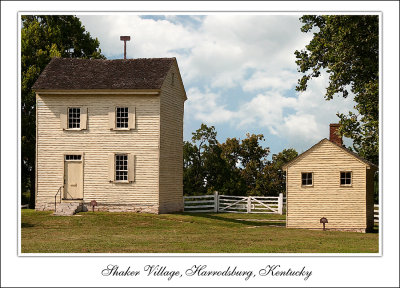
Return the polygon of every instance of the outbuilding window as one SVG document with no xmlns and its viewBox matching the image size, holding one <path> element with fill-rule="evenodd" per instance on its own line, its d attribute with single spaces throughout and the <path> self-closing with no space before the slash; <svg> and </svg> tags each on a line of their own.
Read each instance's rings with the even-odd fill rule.
<svg viewBox="0 0 400 288">
<path fill-rule="evenodd" d="M 80 108 L 75 107 L 73 108 L 68 108 L 68 129 L 79 129 L 80 127 L 81 113 Z"/>
<path fill-rule="evenodd" d="M 312 186 L 313 184 L 313 173 L 311 172 L 304 172 L 300 175 L 302 175 L 302 186 Z"/>
<path fill-rule="evenodd" d="M 346 172 L 340 172 L 340 185 L 343 186 L 350 186 L 352 183 L 352 174 L 351 170 L 350 172 L 348 171 L 344 171 Z"/>
</svg>

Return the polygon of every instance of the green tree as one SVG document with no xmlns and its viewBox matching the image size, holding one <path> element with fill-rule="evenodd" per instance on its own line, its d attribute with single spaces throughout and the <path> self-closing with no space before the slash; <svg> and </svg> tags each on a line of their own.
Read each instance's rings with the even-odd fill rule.
<svg viewBox="0 0 400 288">
<path fill-rule="evenodd" d="M 214 126 L 209 126 L 202 124 L 200 128 L 194 132 L 191 142 L 184 142 L 184 195 L 195 195 L 210 194 L 217 191 L 225 195 L 277 195 L 279 190 L 284 182 L 284 176 L 281 172 L 282 165 L 293 158 L 293 152 L 297 157 L 297 153 L 292 149 L 285 150 L 277 155 L 274 155 L 270 170 L 267 169 L 269 164 L 267 157 L 270 151 L 268 147 L 264 148 L 260 142 L 265 140 L 263 135 L 247 134 L 245 139 L 241 140 L 236 138 L 227 138 L 225 143 L 219 143 L 216 139 L 217 133 Z M 270 171 L 274 172 L 267 175 L 265 173 Z M 277 183 L 274 187 L 271 183 Z M 273 186 L 275 190 L 271 189 Z"/>
<path fill-rule="evenodd" d="M 221 144 L 222 152 L 222 158 L 226 160 L 231 169 L 233 169 L 237 168 L 240 163 L 240 155 L 241 149 L 240 140 L 239 140 L 235 138 L 227 138 L 225 142 Z"/>
<path fill-rule="evenodd" d="M 209 190 L 210 184 L 209 179 L 216 177 L 210 170 L 210 160 L 218 143 L 216 139 L 217 134 L 214 126 L 209 127 L 205 124 L 201 124 L 201 127 L 192 133 L 192 143 L 188 142 L 184 142 L 184 189 L 186 195 L 206 194 Z"/>
<path fill-rule="evenodd" d="M 247 188 L 247 195 L 256 195 L 260 196 L 265 194 L 267 188 L 264 179 L 263 175 L 263 171 L 267 163 L 266 157 L 268 156 L 270 151 L 268 147 L 264 149 L 259 142 L 264 140 L 264 136 L 261 134 L 258 135 L 254 134 L 247 134 L 247 138 L 243 139 L 240 148 L 240 162 L 242 167 L 241 174 L 246 184 Z"/>
<path fill-rule="evenodd" d="M 198 150 L 197 146 L 190 142 L 184 140 L 183 152 L 183 156 L 184 162 L 183 169 L 184 195 L 199 195 L 205 193 L 201 179 L 197 176 L 203 172 L 197 170 L 203 168 L 199 162 L 198 154 Z"/>
<path fill-rule="evenodd" d="M 232 176 L 231 175 L 232 171 L 229 166 L 226 160 L 221 157 L 222 153 L 222 148 L 220 144 L 211 146 L 204 155 L 204 163 L 205 181 L 207 189 L 207 194 L 211 194 L 215 191 L 218 191 L 224 194 L 228 193 L 231 194 L 227 189 L 226 184 Z"/>
<path fill-rule="evenodd" d="M 53 57 L 103 58 L 105 58 L 101 53 L 98 39 L 93 39 L 77 17 L 73 16 L 22 16 L 21 47 L 21 156 L 21 184 L 23 196 L 21 201 L 27 201 L 27 191 L 30 195 L 30 206 L 34 208 L 35 198 L 35 147 L 36 141 L 35 132 L 36 118 L 35 95 L 31 89 L 32 86 L 40 74 Z"/>
<path fill-rule="evenodd" d="M 220 144 L 221 150 L 221 158 L 225 160 L 227 171 L 225 179 L 223 186 L 219 191 L 226 195 L 247 195 L 247 187 L 241 173 L 241 146 L 240 139 L 234 138 L 227 138 L 225 143 Z"/>
<path fill-rule="evenodd" d="M 265 180 L 267 184 L 267 195 L 272 196 L 277 196 L 281 193 L 285 193 L 286 189 L 286 175 L 282 168 L 283 165 L 289 162 L 298 156 L 297 150 L 291 148 L 289 149 L 285 149 L 281 152 L 277 154 L 272 154 L 272 159 L 264 169 L 264 174 Z"/>
<path fill-rule="evenodd" d="M 379 17 L 374 15 L 306 15 L 299 19 L 304 24 L 301 29 L 302 33 L 313 32 L 313 38 L 303 51 L 295 51 L 299 73 L 305 73 L 298 82 L 297 91 L 306 91 L 309 80 L 320 76 L 321 72 L 325 70 L 329 75 L 329 85 L 326 91 L 325 99 L 330 100 L 337 93 L 341 93 L 346 99 L 350 90 L 354 95 L 356 113 L 350 112 L 346 115 L 337 113 L 341 124 L 340 133 L 345 136 L 353 139 L 353 149 L 362 157 L 378 165 L 379 149 Z"/>
</svg>

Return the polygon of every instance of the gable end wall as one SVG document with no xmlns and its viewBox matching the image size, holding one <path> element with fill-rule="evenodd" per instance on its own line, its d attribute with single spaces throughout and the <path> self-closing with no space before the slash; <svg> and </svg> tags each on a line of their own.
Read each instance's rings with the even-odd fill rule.
<svg viewBox="0 0 400 288">
<path fill-rule="evenodd" d="M 325 228 L 338 229 L 356 229 L 361 230 L 366 229 L 366 205 L 366 165 L 361 162 L 333 144 L 325 141 L 302 158 L 288 168 L 287 183 L 287 228 L 302 228 L 321 229 L 323 225 L 319 222 L 322 217 L 326 217 L 329 221 Z M 352 187 L 340 187 L 340 171 L 352 171 Z M 313 172 L 313 187 L 301 187 L 301 172 Z"/>
<path fill-rule="evenodd" d="M 179 77 L 179 70 L 174 62 L 164 82 L 161 90 L 160 101 L 160 197 L 160 213 L 176 212 L 183 211 L 183 127 L 184 105 L 184 89 Z M 174 75 L 174 85 L 172 85 L 172 72 Z"/>
</svg>

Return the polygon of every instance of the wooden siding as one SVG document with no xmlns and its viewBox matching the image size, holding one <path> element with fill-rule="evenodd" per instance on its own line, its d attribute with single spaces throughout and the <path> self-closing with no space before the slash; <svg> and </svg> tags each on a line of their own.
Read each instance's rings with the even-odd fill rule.
<svg viewBox="0 0 400 288">
<path fill-rule="evenodd" d="M 287 168 L 287 228 L 323 228 L 319 218 L 325 217 L 329 220 L 325 228 L 340 229 L 366 229 L 366 217 L 367 213 L 366 192 L 366 165 L 327 140 L 310 150 L 304 157 L 302 157 Z M 340 187 L 340 171 L 352 171 L 352 183 L 351 187 Z M 301 182 L 301 172 L 313 172 L 313 187 L 302 187 Z"/>
<path fill-rule="evenodd" d="M 183 123 L 185 92 L 179 74 L 178 66 L 174 64 L 166 77 L 161 90 L 160 129 L 160 212 L 165 213 L 170 212 L 183 211 Z"/>
<path fill-rule="evenodd" d="M 87 95 L 46 95 L 42 92 L 37 98 L 37 204 L 52 202 L 58 189 L 63 183 L 64 154 L 71 153 L 84 153 L 84 201 L 95 200 L 100 203 L 108 203 L 158 205 L 159 179 L 159 142 L 160 100 L 159 96 L 149 95 Z M 134 183 L 110 183 L 108 177 L 108 153 L 130 153 L 135 155 L 136 164 L 135 179 Z M 109 107 L 120 105 L 132 106 L 136 107 L 136 129 L 127 131 L 111 131 L 109 125 Z M 79 131 L 61 130 L 60 125 L 60 112 L 67 106 L 88 106 L 87 123 L 87 129 Z"/>
</svg>

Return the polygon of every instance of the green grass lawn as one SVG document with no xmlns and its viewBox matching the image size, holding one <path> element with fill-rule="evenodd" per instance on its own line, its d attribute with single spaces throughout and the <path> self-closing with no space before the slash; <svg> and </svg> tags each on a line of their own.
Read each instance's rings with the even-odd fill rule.
<svg viewBox="0 0 400 288">
<path fill-rule="evenodd" d="M 286 229 L 284 221 L 285 215 L 245 214 L 212 213 L 172 214 L 155 215 L 151 214 L 129 213 L 87 212 L 78 214 L 70 217 L 52 216 L 52 212 L 41 212 L 26 209 L 22 211 L 21 226 L 22 253 L 360 253 L 378 253 L 378 233 L 369 233 L 365 234 L 348 232 L 318 231 L 299 229 Z M 284 220 L 282 221 L 267 221 L 269 220 Z"/>
</svg>

